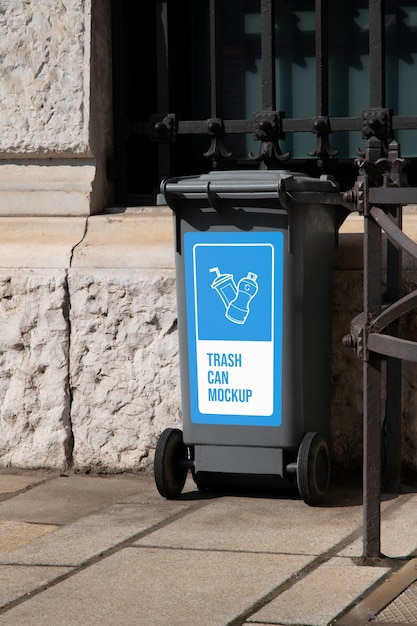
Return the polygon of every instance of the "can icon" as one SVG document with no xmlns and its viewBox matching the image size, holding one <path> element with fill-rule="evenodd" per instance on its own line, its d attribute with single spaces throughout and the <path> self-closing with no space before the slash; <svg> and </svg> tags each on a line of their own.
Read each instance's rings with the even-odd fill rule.
<svg viewBox="0 0 417 626">
<path fill-rule="evenodd" d="M 226 311 L 226 317 L 235 323 L 240 324 L 244 324 L 249 314 L 250 310 L 249 304 L 258 291 L 258 285 L 256 281 L 258 275 L 252 272 L 248 272 L 247 276 L 239 280 L 236 296 L 229 304 Z"/>
</svg>

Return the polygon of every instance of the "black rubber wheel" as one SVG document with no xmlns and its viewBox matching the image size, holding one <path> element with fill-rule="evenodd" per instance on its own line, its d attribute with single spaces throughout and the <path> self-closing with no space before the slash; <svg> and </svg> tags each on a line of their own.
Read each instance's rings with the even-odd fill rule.
<svg viewBox="0 0 417 626">
<path fill-rule="evenodd" d="M 300 495 L 307 504 L 312 506 L 317 505 L 321 502 L 327 490 L 330 479 L 330 460 L 327 442 L 320 433 L 310 432 L 305 435 L 299 448 L 297 459 L 297 482 Z"/>
<path fill-rule="evenodd" d="M 163 431 L 158 441 L 155 452 L 154 465 L 154 477 L 157 489 L 162 496 L 168 499 L 173 499 L 179 496 L 183 489 L 187 476 L 187 448 L 183 441 L 182 431 L 178 429 L 168 428 Z"/>
</svg>

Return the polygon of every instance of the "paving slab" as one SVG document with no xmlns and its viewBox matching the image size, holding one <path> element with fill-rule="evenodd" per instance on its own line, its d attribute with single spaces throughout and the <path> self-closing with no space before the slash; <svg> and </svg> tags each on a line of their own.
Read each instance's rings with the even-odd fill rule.
<svg viewBox="0 0 417 626">
<path fill-rule="evenodd" d="M 393 558 L 382 561 L 377 567 L 361 566 L 352 557 L 362 554 L 362 513 L 360 487 L 333 484 L 322 506 L 310 508 L 294 494 L 258 494 L 199 492 L 190 478 L 179 500 L 171 501 L 160 498 L 151 475 L 103 477 L 78 475 L 50 477 L 37 483 L 30 481 L 30 473 L 13 494 L 0 503 L 0 624 L 58 626 L 70 623 L 95 624 L 175 625 L 193 624 L 212 626 L 239 623 L 284 626 L 291 624 L 326 625 L 339 615 L 348 617 L 353 606 L 358 606 L 398 565 Z M 413 530 L 417 525 L 417 494 L 412 492 L 385 499 L 382 506 L 382 543 L 402 554 L 417 545 Z"/>
<path fill-rule="evenodd" d="M 181 548 L 237 550 L 260 552 L 286 553 L 316 555 L 327 550 L 340 541 L 361 523 L 362 513 L 360 506 L 323 508 L 317 507 L 308 507 L 301 501 L 272 498 L 251 498 L 226 496 L 212 501 L 209 506 L 202 508 L 138 541 L 138 545 L 163 546 Z"/>
<path fill-rule="evenodd" d="M 407 623 L 417 623 L 417 591 L 412 590 L 413 585 L 417 585 L 417 559 L 412 559 L 397 571 L 393 573 L 362 600 L 341 616 L 334 624 L 338 626 L 361 626 L 370 622 L 377 624 L 382 623 L 400 624 Z"/>
<path fill-rule="evenodd" d="M 402 494 L 401 496 L 389 502 L 385 502 L 381 508 L 381 552 L 385 555 L 393 558 L 406 556 L 417 550 L 417 494 Z M 362 538 L 349 545 L 340 552 L 340 556 L 346 556 L 357 557 L 363 554 L 363 542 Z"/>
<path fill-rule="evenodd" d="M 0 616 L 0 623 L 9 626 L 32 626 L 39 623 L 43 626 L 66 626 L 71 623 L 81 623 L 85 626 L 93 625 L 112 626 L 117 623 L 127 626 L 183 626 L 187 624 L 197 624 L 201 626 L 224 626 L 262 597 L 281 584 L 309 561 L 309 557 L 297 555 L 252 554 L 193 550 L 165 550 L 149 548 L 130 548 L 121 551 L 56 585 Z"/>
<path fill-rule="evenodd" d="M 186 511 L 190 504 L 179 502 L 174 502 L 162 501 L 156 504 L 143 506 L 139 504 L 116 504 L 107 507 L 100 512 L 89 515 L 29 544 L 0 555 L 0 563 L 7 564 L 16 563 L 30 565 L 61 565 L 74 566 L 79 565 L 131 538 L 182 511 Z"/>
<path fill-rule="evenodd" d="M 68 573 L 70 569 L 59 567 L 45 567 L 7 566 L 0 566 L 0 608 L 10 603 L 44 585 L 46 585 L 58 577 Z M 37 623 L 41 624 L 42 620 Z M 6 619 L 3 615 L 2 619 Z"/>
<path fill-rule="evenodd" d="M 139 476 L 99 478 L 82 475 L 65 476 L 57 477 L 32 489 L 20 494 L 13 498 L 0 503 L 0 520 L 17 520 L 35 523 L 64 524 L 71 522 L 96 511 L 144 488 L 149 489 L 149 481 Z"/>
<path fill-rule="evenodd" d="M 13 521 L 4 521 L 0 523 L 0 555 L 36 540 L 45 535 L 58 529 L 60 527 L 52 525 L 30 524 L 25 522 Z"/>
<path fill-rule="evenodd" d="M 0 472 L 0 499 L 3 500 L 2 496 L 12 494 L 18 492 L 23 491 L 44 481 L 51 479 L 51 474 L 46 472 L 41 472 L 10 474 L 5 474 Z M 53 475 L 54 478 L 57 475 Z"/>
<path fill-rule="evenodd" d="M 382 567 L 370 567 L 355 565 L 351 559 L 336 557 L 325 563 L 276 598 L 247 620 L 249 624 L 255 623 L 282 624 L 307 624 L 311 626 L 325 626 L 342 611 L 373 584 L 385 576 L 389 569 Z"/>
</svg>

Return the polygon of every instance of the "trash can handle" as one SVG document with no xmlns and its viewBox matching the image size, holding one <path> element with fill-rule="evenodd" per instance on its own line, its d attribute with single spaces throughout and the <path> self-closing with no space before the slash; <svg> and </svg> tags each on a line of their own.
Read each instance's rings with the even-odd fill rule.
<svg viewBox="0 0 417 626">
<path fill-rule="evenodd" d="M 213 209 L 219 213 L 221 213 L 222 210 L 221 201 L 216 192 L 212 189 L 212 185 L 211 181 L 208 181 L 207 184 L 206 189 L 206 193 L 207 199 L 210 205 Z"/>
</svg>

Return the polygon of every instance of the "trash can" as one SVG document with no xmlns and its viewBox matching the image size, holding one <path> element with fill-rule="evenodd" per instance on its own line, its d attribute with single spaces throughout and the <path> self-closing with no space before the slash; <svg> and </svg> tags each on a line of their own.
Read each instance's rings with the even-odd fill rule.
<svg viewBox="0 0 417 626">
<path fill-rule="evenodd" d="M 278 485 L 296 485 L 305 503 L 318 505 L 327 490 L 330 473 L 328 440 L 329 434 L 331 390 L 331 313 L 334 251 L 338 227 L 342 220 L 339 185 L 330 177 L 313 178 L 286 171 L 252 170 L 227 172 L 216 171 L 201 176 L 170 179 L 162 183 L 161 192 L 174 214 L 176 259 L 176 277 L 183 428 L 168 428 L 161 433 L 155 452 L 154 473 L 157 489 L 165 498 L 175 498 L 182 492 L 189 469 L 199 489 L 205 489 L 232 478 L 270 480 Z"/>
</svg>

